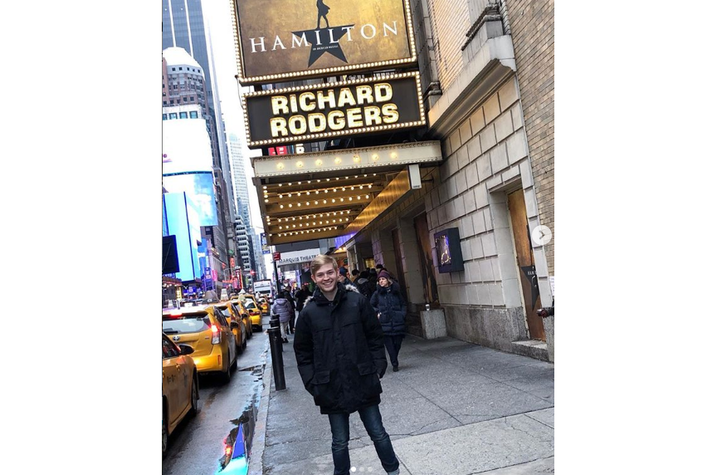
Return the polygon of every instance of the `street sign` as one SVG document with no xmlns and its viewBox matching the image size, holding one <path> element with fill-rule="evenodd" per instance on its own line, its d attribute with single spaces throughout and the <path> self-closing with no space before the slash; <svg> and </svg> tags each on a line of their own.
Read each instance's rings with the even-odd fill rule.
<svg viewBox="0 0 717 475">
<path fill-rule="evenodd" d="M 281 260 L 281 256 L 280 252 L 274 252 L 273 255 L 273 259 L 274 261 L 278 261 Z"/>
</svg>

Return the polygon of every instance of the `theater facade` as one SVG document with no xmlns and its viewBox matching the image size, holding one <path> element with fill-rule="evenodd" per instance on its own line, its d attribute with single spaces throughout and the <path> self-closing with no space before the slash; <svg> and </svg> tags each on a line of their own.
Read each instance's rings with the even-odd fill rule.
<svg viewBox="0 0 717 475">
<path fill-rule="evenodd" d="M 325 19 L 309 8 L 285 19 L 278 10 L 262 25 L 252 21 L 250 31 L 242 31 L 242 23 L 259 5 L 247 0 L 236 0 L 238 81 L 255 89 L 242 97 L 248 146 L 263 150 L 252 162 L 268 244 L 273 246 L 330 239 L 340 242 L 351 269 L 381 263 L 395 276 L 409 304 L 409 332 L 424 338 L 451 337 L 552 362 L 554 358 L 553 317 L 538 317 L 537 309 L 554 305 L 553 239 L 553 3 L 549 2 L 382 0 L 383 9 L 368 9 L 358 0 L 331 4 Z"/>
</svg>

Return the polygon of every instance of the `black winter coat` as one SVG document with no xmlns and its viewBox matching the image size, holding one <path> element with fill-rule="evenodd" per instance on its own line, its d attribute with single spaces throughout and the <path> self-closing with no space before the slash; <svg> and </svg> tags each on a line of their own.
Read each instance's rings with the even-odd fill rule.
<svg viewBox="0 0 717 475">
<path fill-rule="evenodd" d="M 390 287 L 381 287 L 380 285 L 370 299 L 370 303 L 376 313 L 380 315 L 379 320 L 385 335 L 401 335 L 405 334 L 406 330 L 405 320 L 407 308 L 397 283 L 393 282 Z"/>
<path fill-rule="evenodd" d="M 334 301 L 330 303 L 318 288 L 304 306 L 298 317 L 295 328 L 294 347 L 298 369 L 306 389 L 313 397 L 322 414 L 341 413 L 351 413 L 363 408 L 380 403 L 381 385 L 379 379 L 384 375 L 387 365 L 382 331 L 375 314 L 368 301 L 354 286 L 350 285 L 339 285 Z"/>
<path fill-rule="evenodd" d="M 294 297 L 296 301 L 296 309 L 300 312 L 303 308 L 305 300 L 310 296 L 309 292 L 302 289 L 300 289 L 300 290 L 296 292 L 295 297 Z"/>
</svg>

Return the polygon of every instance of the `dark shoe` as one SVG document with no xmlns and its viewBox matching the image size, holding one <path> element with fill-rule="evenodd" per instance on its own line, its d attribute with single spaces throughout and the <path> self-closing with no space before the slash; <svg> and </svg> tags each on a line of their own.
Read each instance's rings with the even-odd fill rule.
<svg viewBox="0 0 717 475">
<path fill-rule="evenodd" d="M 289 339 L 285 338 L 281 341 L 284 343 L 288 343 L 288 340 Z"/>
<path fill-rule="evenodd" d="M 398 365 L 394 365 L 393 368 L 393 372 L 397 372 L 399 371 L 399 367 Z"/>
</svg>

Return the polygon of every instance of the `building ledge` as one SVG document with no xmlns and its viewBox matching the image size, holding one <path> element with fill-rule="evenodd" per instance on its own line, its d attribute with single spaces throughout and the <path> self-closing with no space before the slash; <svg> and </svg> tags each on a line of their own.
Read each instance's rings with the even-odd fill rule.
<svg viewBox="0 0 717 475">
<path fill-rule="evenodd" d="M 453 130 L 490 94 L 509 76 L 515 72 L 516 68 L 512 39 L 509 34 L 488 39 L 480 49 L 464 67 L 462 71 L 449 87 L 443 89 L 443 95 L 431 108 L 428 112 L 429 135 L 435 138 L 442 138 L 446 136 Z"/>
<path fill-rule="evenodd" d="M 515 341 L 511 343 L 512 347 L 512 352 L 521 355 L 544 361 L 549 361 L 547 343 L 540 340 L 526 340 L 522 341 Z"/>
</svg>

